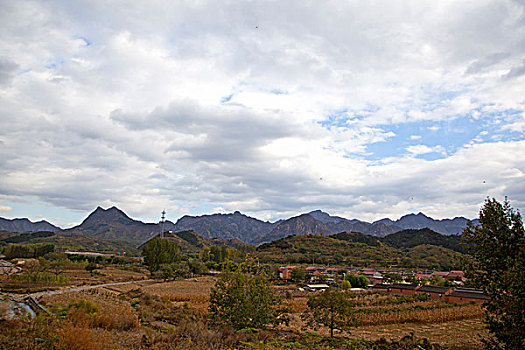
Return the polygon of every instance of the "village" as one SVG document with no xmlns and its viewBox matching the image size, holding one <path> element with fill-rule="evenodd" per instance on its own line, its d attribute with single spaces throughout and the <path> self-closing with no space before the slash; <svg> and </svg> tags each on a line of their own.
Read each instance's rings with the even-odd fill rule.
<svg viewBox="0 0 525 350">
<path fill-rule="evenodd" d="M 346 269 L 342 268 L 310 266 L 306 268 L 292 265 L 279 268 L 279 278 L 284 281 L 290 281 L 294 279 L 294 270 L 302 268 L 306 270 L 306 283 L 303 287 L 299 287 L 299 291 L 324 291 L 330 287 L 339 285 L 340 280 L 344 280 L 347 274 L 366 277 L 368 283 L 367 287 L 358 288 L 354 287 L 349 290 L 355 292 L 373 291 L 393 295 L 399 295 L 412 296 L 424 293 L 429 299 L 452 303 L 467 303 L 472 302 L 480 304 L 490 298 L 479 289 L 463 287 L 467 280 L 462 270 L 443 271 L 417 271 L 360 269 L 350 268 Z"/>
</svg>

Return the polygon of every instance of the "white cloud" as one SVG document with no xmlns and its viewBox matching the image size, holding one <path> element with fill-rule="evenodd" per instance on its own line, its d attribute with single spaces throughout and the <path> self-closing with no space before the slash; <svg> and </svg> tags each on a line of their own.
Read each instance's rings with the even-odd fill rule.
<svg viewBox="0 0 525 350">
<path fill-rule="evenodd" d="M 388 2 L 369 4 L 354 2 L 320 4 L 299 2 L 255 3 L 176 2 L 115 4 L 107 11 L 105 2 L 21 1 L 2 3 L 0 40 L 3 50 L 0 69 L 0 194 L 11 200 L 25 196 L 35 197 L 46 203 L 75 210 L 90 210 L 97 205 L 120 205 L 134 215 L 158 219 L 159 208 L 169 208 L 173 216 L 206 208 L 248 211 L 268 219 L 317 208 L 357 217 L 397 216 L 415 205 L 437 215 L 472 214 L 486 194 L 474 185 L 481 175 L 500 185 L 491 192 L 519 198 L 517 206 L 525 205 L 520 186 L 501 174 L 510 169 L 524 169 L 520 151 L 508 154 L 524 137 L 506 138 L 505 132 L 523 133 L 523 67 L 525 28 L 521 19 L 524 7 L 513 1 L 454 2 L 395 4 Z M 470 116 L 494 129 L 488 134 L 480 134 L 448 156 L 442 146 L 426 147 L 427 137 L 445 132 L 447 122 Z M 397 154 L 382 157 L 381 150 L 393 150 L 392 139 L 404 135 L 397 127 L 412 123 L 422 123 L 409 139 L 422 144 L 400 146 Z M 477 159 L 465 170 L 460 185 L 448 173 L 464 167 L 458 160 L 468 154 Z M 443 154 L 446 158 L 428 162 L 413 156 L 434 152 Z M 440 196 L 426 181 L 440 177 Z M 495 158 L 502 171 L 484 174 L 484 169 L 491 168 Z M 370 145 L 380 148 L 376 158 L 370 157 Z M 490 160 L 476 151 L 482 148 L 491 152 Z M 495 129 L 501 142 L 483 143 L 494 138 Z"/>
<path fill-rule="evenodd" d="M 0 205 L 0 212 L 8 212 L 12 210 L 12 207 L 8 206 L 6 206 L 2 205 L 1 207 Z"/>
<path fill-rule="evenodd" d="M 438 146 L 431 147 L 424 145 L 412 145 L 406 148 L 406 150 L 410 153 L 415 154 L 413 155 L 418 155 L 436 152 L 437 153 L 445 154 L 445 150 L 444 149 L 441 145 L 436 145 Z"/>
</svg>

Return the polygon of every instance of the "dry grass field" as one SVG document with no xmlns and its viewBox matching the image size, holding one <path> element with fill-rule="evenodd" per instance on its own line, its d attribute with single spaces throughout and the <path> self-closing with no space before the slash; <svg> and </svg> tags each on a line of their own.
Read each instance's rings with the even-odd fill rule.
<svg viewBox="0 0 525 350">
<path fill-rule="evenodd" d="M 38 266 L 35 268 L 38 272 L 33 273 L 34 276 L 41 279 L 19 279 L 23 276 L 0 276 L 0 289 L 7 292 L 26 293 L 57 289 L 62 289 L 74 286 L 89 285 L 136 280 L 143 280 L 149 278 L 149 272 L 144 268 L 138 268 L 128 269 L 116 266 L 101 266 L 92 273 L 85 269 L 87 264 L 83 263 L 68 263 L 61 267 L 57 275 L 53 270 L 39 271 L 38 270 Z M 61 279 L 55 280 L 56 276 Z"/>
<path fill-rule="evenodd" d="M 52 342 L 57 349 L 158 349 L 199 348 L 203 349 L 250 348 L 278 349 L 283 348 L 308 348 L 308 342 L 324 342 L 328 333 L 328 329 L 311 330 L 306 328 L 300 316 L 304 310 L 309 296 L 308 292 L 294 293 L 285 302 L 291 312 L 291 323 L 287 326 L 280 326 L 277 331 L 263 331 L 254 334 L 234 331 L 227 328 L 212 331 L 205 321 L 207 312 L 209 292 L 215 282 L 215 277 L 207 276 L 168 282 L 139 282 L 147 275 L 137 272 L 107 268 L 92 276 L 86 276 L 91 283 L 113 281 L 137 279 L 137 283 L 41 297 L 40 302 L 57 316 L 45 323 L 32 322 L 30 326 L 0 323 L 0 348 L 15 348 L 19 349 L 48 348 L 34 342 Z M 360 297 L 356 312 L 361 324 L 351 329 L 349 333 L 337 335 L 342 342 L 344 337 L 357 340 L 376 341 L 380 339 L 398 340 L 413 333 L 417 338 L 426 338 L 431 342 L 453 349 L 477 349 L 480 345 L 478 334 L 484 334 L 480 307 L 476 305 L 453 305 L 430 301 L 397 300 L 388 295 L 368 294 Z M 274 345 L 261 347 L 260 341 L 273 343 Z M 22 329 L 26 340 L 16 338 Z M 280 286 L 281 295 L 291 288 Z M 324 349 L 324 344 L 313 348 Z M 303 339 L 300 346 L 297 339 Z M 315 334 L 325 337 L 319 339 Z"/>
<path fill-rule="evenodd" d="M 178 281 L 152 284 L 144 288 L 145 292 L 168 300 L 179 306 L 186 304 L 190 308 L 201 313 L 207 313 L 208 301 L 211 288 L 215 285 L 216 277 L 206 276 L 203 277 L 195 278 Z"/>
</svg>

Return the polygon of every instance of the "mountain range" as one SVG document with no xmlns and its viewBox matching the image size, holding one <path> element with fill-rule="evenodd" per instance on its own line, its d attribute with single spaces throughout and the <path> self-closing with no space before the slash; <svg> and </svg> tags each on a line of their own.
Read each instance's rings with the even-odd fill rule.
<svg viewBox="0 0 525 350">
<path fill-rule="evenodd" d="M 0 217 L 0 230 L 23 233 L 25 232 L 42 231 L 59 231 L 62 229 L 44 220 L 33 222 L 26 218 L 6 219 Z"/>
<path fill-rule="evenodd" d="M 461 232 L 469 220 L 462 217 L 451 219 L 435 220 L 421 213 L 406 215 L 397 220 L 383 219 L 371 223 L 355 219 L 351 220 L 336 216 L 332 216 L 320 210 L 311 212 L 275 222 L 262 221 L 243 214 L 237 211 L 229 214 L 216 214 L 196 216 L 183 216 L 175 223 L 168 221 L 164 221 L 164 230 L 176 232 L 183 231 L 194 231 L 205 238 L 210 239 L 216 238 L 226 240 L 237 239 L 247 243 L 256 244 L 273 241 L 291 235 L 314 234 L 328 235 L 344 232 L 358 232 L 369 235 L 381 237 L 407 229 L 417 229 L 428 228 L 436 232 L 446 235 L 456 234 Z M 78 234 L 111 241 L 124 241 L 138 245 L 150 239 L 159 233 L 161 229 L 160 223 L 145 223 L 131 218 L 118 208 L 114 207 L 105 209 L 98 207 L 79 225 L 59 232 L 65 235 Z M 9 220 L 0 218 L 0 229 L 15 232 L 42 231 L 57 231 L 61 229 L 46 222 L 31 223 L 28 219 Z M 23 220 L 26 225 L 13 225 L 12 221 Z M 39 225 L 51 225 L 43 228 Z"/>
</svg>

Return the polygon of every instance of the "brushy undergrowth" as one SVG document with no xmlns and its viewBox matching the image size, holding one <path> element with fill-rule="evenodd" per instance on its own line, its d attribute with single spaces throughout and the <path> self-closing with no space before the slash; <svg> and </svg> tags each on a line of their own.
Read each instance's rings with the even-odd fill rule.
<svg viewBox="0 0 525 350">
<path fill-rule="evenodd" d="M 14 281 L 22 281 L 36 283 L 42 282 L 51 283 L 65 283 L 69 282 L 69 278 L 60 274 L 54 274 L 46 272 L 31 272 L 29 273 L 17 274 L 9 275 L 7 279 Z"/>
</svg>

